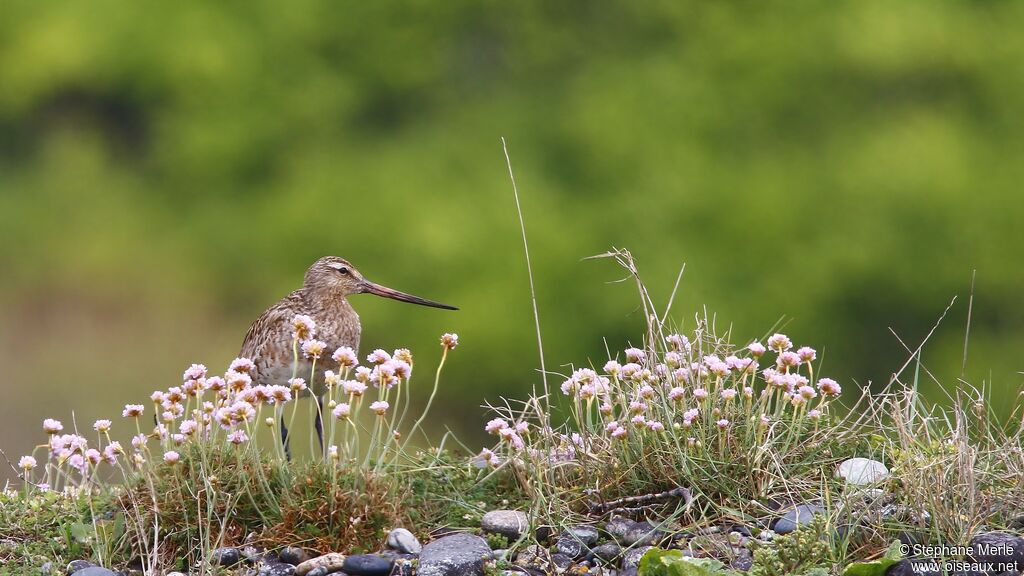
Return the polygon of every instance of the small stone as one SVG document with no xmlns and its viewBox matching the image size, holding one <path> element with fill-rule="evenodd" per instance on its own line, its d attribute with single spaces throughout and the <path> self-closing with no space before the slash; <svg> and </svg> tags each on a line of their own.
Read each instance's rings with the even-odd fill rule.
<svg viewBox="0 0 1024 576">
<path fill-rule="evenodd" d="M 555 546 L 555 553 L 567 556 L 574 559 L 581 557 L 588 551 L 587 547 L 577 540 L 564 536 L 562 536 L 557 539 Z"/>
<path fill-rule="evenodd" d="M 558 568 L 564 570 L 568 568 L 573 562 L 573 558 L 572 556 L 560 553 L 555 553 L 551 555 L 551 560 L 554 565 Z"/>
<path fill-rule="evenodd" d="M 735 557 L 731 563 L 731 568 L 745 572 L 751 569 L 753 565 L 753 556 L 751 551 L 745 548 L 740 548 L 735 550 Z"/>
<path fill-rule="evenodd" d="M 408 530 L 404 528 L 395 528 L 387 535 L 386 545 L 392 549 L 403 553 L 412 554 L 418 554 L 422 551 L 422 546 L 418 539 Z"/>
<path fill-rule="evenodd" d="M 638 566 L 643 555 L 648 551 L 654 548 L 653 546 L 640 546 L 629 550 L 624 554 L 622 564 L 623 568 L 637 567 Z"/>
<path fill-rule="evenodd" d="M 883 481 L 889 476 L 889 471 L 883 463 L 875 460 L 864 458 L 852 458 L 842 462 L 838 468 L 838 475 L 846 480 L 847 483 L 854 486 L 870 486 Z"/>
<path fill-rule="evenodd" d="M 540 568 L 545 564 L 546 552 L 541 546 L 535 544 L 531 544 L 519 551 L 516 556 L 514 563 L 518 566 L 526 568 L 532 567 L 536 568 Z"/>
<path fill-rule="evenodd" d="M 396 559 L 390 576 L 415 576 L 416 563 L 414 561 L 407 559 Z"/>
<path fill-rule="evenodd" d="M 285 547 L 280 551 L 278 555 L 280 562 L 289 564 L 296 566 L 312 558 L 304 549 L 296 547 Z"/>
<path fill-rule="evenodd" d="M 296 566 L 295 576 L 305 576 L 315 570 L 321 568 L 326 568 L 325 574 L 342 569 L 346 558 L 345 554 L 335 553 L 329 553 L 303 562 Z"/>
<path fill-rule="evenodd" d="M 346 556 L 342 568 L 343 571 L 353 576 L 387 576 L 391 571 L 392 565 L 392 561 L 376 555 L 364 554 Z"/>
<path fill-rule="evenodd" d="M 589 547 L 595 545 L 599 539 L 599 534 L 597 529 L 590 526 L 581 525 L 568 528 L 563 534 L 576 540 Z"/>
<path fill-rule="evenodd" d="M 260 565 L 258 572 L 258 576 L 293 576 L 295 573 L 295 566 L 287 563 L 279 562 Z"/>
<path fill-rule="evenodd" d="M 974 563 L 1005 567 L 1004 572 L 1018 574 L 1024 571 L 1024 538 L 1017 535 L 1005 532 L 990 532 L 977 535 L 970 540 L 970 547 L 974 552 L 971 559 Z"/>
<path fill-rule="evenodd" d="M 72 576 L 117 576 L 116 573 L 105 568 L 93 565 L 79 569 L 72 573 Z"/>
<path fill-rule="evenodd" d="M 306 576 L 326 576 L 332 572 L 328 567 L 324 566 L 319 567 L 315 568 L 309 572 Z"/>
<path fill-rule="evenodd" d="M 593 548 L 592 551 L 596 557 L 606 562 L 613 562 L 621 553 L 621 547 L 617 544 L 613 542 L 602 544 Z"/>
<path fill-rule="evenodd" d="M 236 548 L 230 547 L 217 548 L 212 552 L 210 562 L 215 565 L 230 566 L 239 563 L 241 559 L 240 551 Z"/>
<path fill-rule="evenodd" d="M 72 560 L 68 565 L 66 569 L 66 574 L 71 574 L 82 569 L 95 566 L 94 564 L 88 561 L 84 560 Z"/>
<path fill-rule="evenodd" d="M 512 510 L 496 510 L 485 513 L 481 520 L 481 530 L 486 533 L 500 534 L 512 541 L 518 540 L 529 526 L 529 521 L 527 516 L 524 512 Z"/>
<path fill-rule="evenodd" d="M 606 524 L 606 531 L 619 543 L 624 546 L 645 545 L 653 545 L 663 536 L 663 532 L 647 521 L 638 522 L 622 517 L 615 517 Z"/>
<path fill-rule="evenodd" d="M 817 505 L 813 504 L 800 504 L 787 511 L 782 517 L 777 520 L 772 528 L 777 534 L 786 534 L 795 530 L 800 526 L 804 526 L 811 523 L 815 515 L 823 513 L 824 509 Z"/>
<path fill-rule="evenodd" d="M 246 562 L 253 563 L 259 562 L 262 558 L 263 550 L 254 546 L 248 545 L 241 548 L 240 551 L 242 557 Z"/>
<path fill-rule="evenodd" d="M 440 538 L 424 546 L 421 553 L 417 572 L 418 576 L 483 576 L 484 560 L 489 557 L 491 550 L 485 539 L 475 535 L 464 533 L 460 533 Z"/>
<path fill-rule="evenodd" d="M 776 535 L 775 531 L 768 529 L 766 529 L 761 531 L 758 535 L 758 539 L 764 542 L 769 542 L 773 541 Z"/>
<path fill-rule="evenodd" d="M 174 571 L 175 572 L 170 572 L 165 575 L 166 576 L 186 576 L 185 574 L 180 572 Z"/>
</svg>

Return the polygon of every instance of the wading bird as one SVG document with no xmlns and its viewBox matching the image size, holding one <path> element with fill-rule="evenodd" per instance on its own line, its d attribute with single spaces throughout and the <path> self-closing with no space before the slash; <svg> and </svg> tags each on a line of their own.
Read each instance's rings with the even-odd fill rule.
<svg viewBox="0 0 1024 576">
<path fill-rule="evenodd" d="M 361 329 L 359 316 L 347 300 L 349 295 L 367 293 L 424 306 L 453 310 L 458 308 L 385 287 L 368 280 L 346 260 L 335 256 L 327 256 L 319 259 L 307 270 L 302 287 L 292 292 L 262 313 L 248 329 L 239 355 L 254 362 L 256 372 L 253 379 L 255 385 L 287 385 L 289 379 L 296 375 L 308 378 L 312 369 L 311 361 L 300 354 L 296 367 L 294 353 L 293 320 L 297 314 L 313 318 L 317 328 L 317 339 L 324 342 L 328 351 L 345 345 L 358 353 Z M 317 399 L 316 430 L 323 450 L 322 410 L 323 376 L 321 372 L 309 385 Z M 288 431 L 282 418 L 280 424 L 283 444 L 288 447 Z"/>
</svg>

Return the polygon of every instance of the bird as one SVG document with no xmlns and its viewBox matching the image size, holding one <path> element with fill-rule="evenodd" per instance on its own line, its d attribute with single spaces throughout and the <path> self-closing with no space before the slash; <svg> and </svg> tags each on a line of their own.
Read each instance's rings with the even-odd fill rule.
<svg viewBox="0 0 1024 576">
<path fill-rule="evenodd" d="M 361 333 L 360 317 L 349 302 L 347 297 L 366 293 L 423 306 L 457 311 L 456 307 L 398 291 L 369 281 L 348 261 L 335 255 L 318 258 L 306 271 L 302 287 L 293 291 L 263 312 L 252 324 L 246 333 L 239 356 L 251 360 L 254 365 L 253 384 L 258 385 L 285 385 L 296 375 L 308 377 L 312 371 L 312 361 L 299 355 L 297 366 L 294 351 L 293 321 L 297 315 L 309 316 L 316 324 L 317 339 L 325 343 L 327 351 L 346 346 L 358 353 Z M 322 412 L 323 374 L 307 384 L 316 398 L 317 412 L 315 424 L 322 451 L 323 445 Z M 288 431 L 282 417 L 280 424 L 282 441 L 287 450 L 288 442 Z"/>
</svg>

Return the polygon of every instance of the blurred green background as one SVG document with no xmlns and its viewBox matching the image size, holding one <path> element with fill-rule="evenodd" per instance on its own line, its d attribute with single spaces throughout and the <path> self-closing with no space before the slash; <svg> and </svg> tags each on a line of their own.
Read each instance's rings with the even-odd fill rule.
<svg viewBox="0 0 1024 576">
<path fill-rule="evenodd" d="M 441 331 L 460 333 L 432 420 L 436 432 L 448 426 L 476 446 L 487 414 L 476 406 L 505 394 L 522 398 L 539 380 L 529 292 L 516 212 L 498 138 L 507 136 L 527 218 L 549 369 L 604 358 L 604 343 L 619 349 L 642 332 L 635 291 L 609 262 L 580 261 L 613 245 L 632 249 L 656 298 L 666 300 L 680 263 L 688 263 L 675 313 L 686 325 L 705 304 L 740 341 L 761 335 L 784 315 L 793 339 L 824 351 L 825 371 L 848 385 L 885 382 L 907 356 L 888 328 L 916 346 L 954 295 L 961 296 L 925 352 L 925 363 L 951 388 L 958 384 L 972 270 L 978 270 L 967 382 L 990 384 L 1004 414 L 1024 379 L 1024 268 L 1020 264 L 1024 169 L 1024 4 L 1011 2 L 694 2 L 296 2 L 4 2 L 0 13 L 0 446 L 16 457 L 42 438 L 39 421 L 50 415 L 88 428 L 97 416 L 117 416 L 123 404 L 175 383 L 191 361 L 220 370 L 234 357 L 251 319 L 299 283 L 306 267 L 320 254 L 344 255 L 374 281 L 462 307 L 454 314 L 364 296 L 353 298 L 364 322 L 364 348 L 408 346 L 418 355 L 419 385 L 428 389 Z"/>
</svg>

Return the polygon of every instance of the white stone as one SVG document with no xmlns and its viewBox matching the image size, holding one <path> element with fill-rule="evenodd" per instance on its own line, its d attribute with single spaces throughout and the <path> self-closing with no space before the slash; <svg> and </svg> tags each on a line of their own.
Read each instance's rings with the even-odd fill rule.
<svg viewBox="0 0 1024 576">
<path fill-rule="evenodd" d="M 883 481 L 889 477 L 889 471 L 885 465 L 878 461 L 860 457 L 848 459 L 840 464 L 838 470 L 838 475 L 846 480 L 848 484 L 856 486 L 868 486 L 876 484 Z"/>
</svg>

